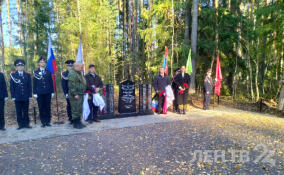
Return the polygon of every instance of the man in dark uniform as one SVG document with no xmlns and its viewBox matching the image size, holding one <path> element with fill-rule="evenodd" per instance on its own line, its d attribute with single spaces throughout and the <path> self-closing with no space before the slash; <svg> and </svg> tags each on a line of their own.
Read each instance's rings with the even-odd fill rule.
<svg viewBox="0 0 284 175">
<path fill-rule="evenodd" d="M 4 76 L 4 74 L 0 72 L 0 130 L 4 131 L 5 129 L 5 124 L 4 113 L 4 109 L 5 101 L 9 100 L 8 99 L 8 96 L 6 82 Z"/>
<path fill-rule="evenodd" d="M 68 60 L 65 62 L 67 70 L 66 71 L 61 73 L 61 83 L 63 91 L 64 92 L 67 103 L 67 111 L 68 119 L 70 123 L 71 125 L 72 123 L 72 115 L 70 102 L 69 98 L 68 89 L 69 91 L 68 86 L 68 76 L 69 72 L 73 67 L 74 61 L 72 60 Z"/>
<path fill-rule="evenodd" d="M 191 79 L 189 74 L 185 73 L 185 66 L 182 66 L 181 69 L 181 73 L 177 75 L 176 80 L 179 87 L 178 98 L 177 102 L 179 106 L 178 111 L 179 114 L 186 114 L 186 106 L 188 103 L 188 97 L 189 87 Z M 183 110 L 181 113 L 180 108 L 181 104 L 183 106 Z"/>
<path fill-rule="evenodd" d="M 165 97 L 165 90 L 166 86 L 170 85 L 170 81 L 168 76 L 166 75 L 165 74 L 165 70 L 163 67 L 161 69 L 160 67 L 160 71 L 159 75 L 156 76 L 154 80 L 154 89 L 155 91 L 158 95 L 158 114 L 159 114 L 163 113 L 163 109 Z"/>
<path fill-rule="evenodd" d="M 29 101 L 32 97 L 32 91 L 31 78 L 30 74 L 24 71 L 24 67 L 25 63 L 23 59 L 18 59 L 13 63 L 16 67 L 17 71 L 11 73 L 10 76 L 11 76 L 10 85 L 11 99 L 15 102 L 17 117 L 18 127 L 19 125 L 18 130 L 24 128 L 32 128 L 29 124 L 29 112 L 28 114 L 29 106 Z"/>
<path fill-rule="evenodd" d="M 33 71 L 34 76 L 33 79 L 33 92 L 34 96 L 37 100 L 39 109 L 40 119 L 43 127 L 48 126 L 52 126 L 50 125 L 51 117 L 51 99 L 54 95 L 54 90 L 52 76 L 50 71 L 46 69 L 46 60 L 42 57 L 40 57 L 38 61 L 39 67 L 38 69 Z"/>
<path fill-rule="evenodd" d="M 210 99 L 212 92 L 214 84 L 214 83 L 211 76 L 212 71 L 213 70 L 209 69 L 207 70 L 207 74 L 204 80 L 204 97 L 203 108 L 204 110 L 208 110 L 210 105 Z"/>
<path fill-rule="evenodd" d="M 174 95 L 174 99 L 175 98 L 173 102 L 173 106 L 174 112 L 178 112 L 178 103 L 177 105 L 178 90 L 179 88 L 177 83 L 176 81 L 176 77 L 180 72 L 180 68 L 177 68 L 175 71 L 175 76 L 173 78 L 172 83 L 172 87 Z"/>
<path fill-rule="evenodd" d="M 96 122 L 100 122 L 99 118 L 98 120 L 98 115 L 97 115 L 99 107 L 94 105 L 93 102 L 93 94 L 98 93 L 101 87 L 102 88 L 103 88 L 103 84 L 101 79 L 99 75 L 95 74 L 95 66 L 91 64 L 90 66 L 89 64 L 89 73 L 86 75 L 85 76 L 87 87 L 87 93 L 89 94 L 89 98 L 88 101 L 90 109 L 90 113 L 88 117 L 88 122 L 91 123 L 94 121 Z"/>
</svg>

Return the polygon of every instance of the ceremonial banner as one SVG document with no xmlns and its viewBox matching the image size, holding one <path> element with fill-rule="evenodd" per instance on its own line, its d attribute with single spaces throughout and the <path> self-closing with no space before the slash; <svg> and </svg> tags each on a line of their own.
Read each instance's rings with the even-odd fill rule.
<svg viewBox="0 0 284 175">
<path fill-rule="evenodd" d="M 220 63 L 219 56 L 217 56 L 216 72 L 215 78 L 216 78 L 215 94 L 219 96 L 220 96 L 221 88 L 222 87 L 221 83 L 223 79 L 222 76 L 221 67 Z"/>
<path fill-rule="evenodd" d="M 163 66 L 165 70 L 165 74 L 168 75 L 168 62 L 167 57 L 168 53 L 168 49 L 166 46 L 165 50 L 165 54 L 163 62 Z"/>
</svg>

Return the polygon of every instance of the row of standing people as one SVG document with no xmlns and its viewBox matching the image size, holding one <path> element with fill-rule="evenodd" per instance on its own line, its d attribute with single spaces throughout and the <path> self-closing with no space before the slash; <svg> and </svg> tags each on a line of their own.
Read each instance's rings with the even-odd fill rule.
<svg viewBox="0 0 284 175">
<path fill-rule="evenodd" d="M 29 116 L 29 100 L 32 99 L 32 95 L 37 100 L 42 127 L 47 127 L 51 126 L 51 99 L 54 95 L 54 87 L 51 72 L 46 69 L 46 60 L 41 56 L 38 61 L 39 68 L 33 71 L 33 87 L 32 84 L 32 79 L 30 73 L 24 71 L 25 61 L 21 59 L 17 59 L 14 64 L 16 71 L 10 73 L 10 88 L 11 98 L 15 104 L 18 126 L 18 130 L 25 128 L 31 128 Z M 82 74 L 83 66 L 80 62 L 73 68 L 74 61 L 69 60 L 66 61 L 67 71 L 63 72 L 61 82 L 63 91 L 65 95 L 67 103 L 67 112 L 70 123 L 76 128 L 82 128 L 83 126 L 79 120 L 82 113 L 79 108 L 83 105 L 77 105 L 82 102 L 83 96 L 86 92 L 90 94 L 96 93 L 103 85 L 101 78 L 95 74 L 95 68 L 93 64 L 89 66 L 90 72 L 84 77 Z M 0 72 L 0 130 L 5 130 L 5 126 L 4 109 L 5 103 L 8 99 L 8 93 L 6 84 L 4 74 Z M 92 96 L 90 95 L 89 103 L 91 112 L 88 118 L 89 122 L 99 122 L 97 115 L 98 108 L 93 105 L 92 100 Z"/>
<path fill-rule="evenodd" d="M 188 102 L 189 87 L 191 82 L 191 78 L 190 75 L 185 72 L 185 66 L 181 66 L 181 68 L 177 68 L 175 71 L 175 76 L 173 77 L 171 87 L 172 87 L 175 99 L 173 102 L 173 106 L 174 112 L 175 112 L 179 114 L 186 114 L 186 109 Z M 154 80 L 154 89 L 156 93 L 158 96 L 158 108 L 157 113 L 159 114 L 163 114 L 163 108 L 165 100 L 165 90 L 168 85 L 170 85 L 170 81 L 169 77 L 165 74 L 165 70 L 162 66 L 159 71 L 160 71 L 159 75 L 156 76 Z M 204 111 L 209 109 L 210 102 L 210 98 L 212 93 L 214 83 L 211 76 L 212 71 L 213 70 L 209 69 L 206 72 L 206 77 L 205 75 L 203 93 L 204 94 L 203 107 Z"/>
</svg>

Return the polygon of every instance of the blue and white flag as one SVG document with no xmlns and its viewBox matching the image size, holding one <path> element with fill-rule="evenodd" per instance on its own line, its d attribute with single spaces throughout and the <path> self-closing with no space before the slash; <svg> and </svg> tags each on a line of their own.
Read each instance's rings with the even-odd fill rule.
<svg viewBox="0 0 284 175">
<path fill-rule="evenodd" d="M 83 53 L 81 41 L 80 39 L 79 44 L 78 50 L 77 54 L 76 63 L 84 63 L 83 57 Z"/>
</svg>

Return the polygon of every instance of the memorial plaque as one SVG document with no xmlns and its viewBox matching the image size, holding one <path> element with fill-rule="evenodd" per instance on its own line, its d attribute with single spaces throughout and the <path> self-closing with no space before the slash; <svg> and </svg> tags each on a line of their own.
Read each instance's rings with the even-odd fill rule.
<svg viewBox="0 0 284 175">
<path fill-rule="evenodd" d="M 152 114 L 152 112 L 153 114 L 151 105 L 152 101 L 152 88 L 151 84 L 143 84 L 139 86 L 139 113 L 142 114 Z"/>
<path fill-rule="evenodd" d="M 127 80 L 121 83 L 120 82 L 119 91 L 119 107 L 118 107 L 120 115 L 121 114 L 136 114 L 136 105 L 135 90 L 135 86 L 134 82 L 130 81 L 131 80 Z"/>
<path fill-rule="evenodd" d="M 114 110 L 115 112 L 114 105 L 114 88 L 112 84 L 106 84 L 108 85 L 104 85 L 105 91 L 106 89 L 106 94 L 103 98 L 105 102 L 104 115 L 101 115 L 100 113 L 100 119 L 108 118 L 112 118 L 114 115 Z"/>
</svg>

